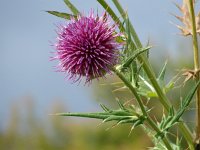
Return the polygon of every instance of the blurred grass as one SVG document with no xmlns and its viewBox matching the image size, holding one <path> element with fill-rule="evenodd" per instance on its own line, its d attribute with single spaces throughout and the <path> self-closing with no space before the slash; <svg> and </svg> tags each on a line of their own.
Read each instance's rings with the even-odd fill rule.
<svg viewBox="0 0 200 150">
<path fill-rule="evenodd" d="M 143 134 L 139 128 L 137 129 L 128 137 L 130 130 L 131 126 L 128 125 L 116 127 L 107 131 L 106 130 L 107 128 L 112 127 L 113 124 L 99 125 L 102 122 L 89 119 L 85 120 L 85 119 L 76 120 L 69 118 L 47 115 L 49 114 L 43 114 L 45 118 L 39 118 L 36 112 L 36 108 L 33 100 L 28 99 L 25 101 L 21 101 L 16 104 L 13 104 L 7 125 L 5 130 L 0 130 L 0 150 L 65 150 L 129 150 L 133 148 L 138 150 L 146 149 L 144 148 L 152 145 L 148 138 Z M 52 106 L 52 108 L 48 111 L 53 112 L 59 112 L 64 111 L 63 105 L 60 101 L 57 104 Z"/>
</svg>

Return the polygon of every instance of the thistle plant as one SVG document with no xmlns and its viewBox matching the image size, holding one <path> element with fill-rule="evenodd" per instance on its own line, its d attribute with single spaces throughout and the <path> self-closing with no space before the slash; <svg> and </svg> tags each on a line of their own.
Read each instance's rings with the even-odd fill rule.
<svg viewBox="0 0 200 150">
<path fill-rule="evenodd" d="M 200 27 L 199 22 L 199 14 L 195 16 L 194 8 L 195 0 L 183 0 L 182 6 L 175 4 L 184 16 L 173 15 L 184 24 L 176 26 L 181 30 L 183 36 L 192 36 L 194 53 L 194 69 L 188 69 L 182 74 L 186 76 L 185 84 L 189 79 L 194 79 L 193 87 L 188 91 L 186 96 L 180 102 L 179 106 L 176 110 L 166 94 L 174 89 L 176 82 L 173 77 L 167 84 L 165 80 L 166 69 L 167 63 L 165 63 L 158 76 L 156 76 L 149 61 L 149 55 L 152 45 L 143 46 L 135 30 L 128 17 L 127 13 L 122 7 L 118 0 L 111 0 L 114 4 L 121 16 L 117 16 L 105 0 L 96 0 L 106 10 L 102 15 L 95 13 L 93 9 L 87 14 L 82 13 L 68 0 L 64 0 L 67 7 L 71 10 L 71 14 L 54 11 L 46 11 L 49 13 L 66 20 L 65 24 L 58 26 L 57 33 L 58 37 L 54 45 L 55 52 L 51 59 L 59 61 L 57 70 L 64 73 L 68 78 L 74 82 L 81 82 L 83 79 L 85 84 L 91 84 L 93 80 L 105 77 L 106 74 L 115 74 L 122 82 L 118 88 L 123 88 L 131 92 L 136 104 L 124 104 L 116 95 L 116 98 L 119 108 L 114 110 L 101 103 L 102 112 L 82 113 L 60 113 L 54 114 L 60 116 L 70 116 L 92 118 L 99 119 L 104 122 L 115 122 L 114 126 L 129 124 L 131 127 L 131 132 L 137 127 L 142 127 L 146 134 L 151 138 L 154 145 L 151 149 L 158 149 L 162 150 L 166 149 L 170 150 L 191 149 L 199 149 L 200 133 L 200 91 L 198 87 L 200 83 L 199 78 L 199 68 L 198 47 L 197 36 Z M 197 123 L 196 138 L 192 133 L 193 131 L 189 128 L 187 122 L 181 117 L 189 107 L 196 92 Z M 152 98 L 155 98 L 162 104 L 163 108 L 150 108 L 147 103 L 143 103 L 145 99 L 151 101 Z M 149 114 L 154 109 L 164 109 L 161 120 L 155 119 Z M 183 140 L 176 136 L 174 141 L 171 137 L 172 131 L 169 129 L 175 129 L 180 132 Z M 182 140 L 186 143 L 184 147 Z"/>
</svg>

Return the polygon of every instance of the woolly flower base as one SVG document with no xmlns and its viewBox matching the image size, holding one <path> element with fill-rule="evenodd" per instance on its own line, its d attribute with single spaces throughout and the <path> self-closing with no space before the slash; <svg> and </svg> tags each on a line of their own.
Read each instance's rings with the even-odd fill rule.
<svg viewBox="0 0 200 150">
<path fill-rule="evenodd" d="M 58 71 L 66 73 L 69 79 L 70 79 L 74 82 L 81 81 L 82 77 L 86 78 L 85 79 L 85 83 L 89 83 L 94 78 L 104 77 L 106 73 L 111 73 L 110 68 L 117 64 L 119 55 L 119 51 L 118 51 L 120 44 L 116 42 L 116 38 L 120 35 L 115 33 L 115 25 L 111 25 L 107 15 L 105 14 L 100 17 L 94 15 L 92 10 L 88 16 L 80 15 L 76 18 L 72 18 L 70 22 L 66 25 L 61 25 L 59 28 L 57 33 L 58 35 L 56 45 L 55 43 L 56 55 L 52 58 L 59 61 L 58 67 Z"/>
</svg>

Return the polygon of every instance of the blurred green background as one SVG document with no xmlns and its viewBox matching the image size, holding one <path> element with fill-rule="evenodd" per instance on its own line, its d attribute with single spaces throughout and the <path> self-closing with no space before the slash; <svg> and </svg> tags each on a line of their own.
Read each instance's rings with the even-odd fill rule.
<svg viewBox="0 0 200 150">
<path fill-rule="evenodd" d="M 57 117 L 50 115 L 56 112 L 93 112 L 100 111 L 99 103 L 103 103 L 115 109 L 116 105 L 114 95 L 121 97 L 123 102 L 132 99 L 127 91 L 113 92 L 114 89 L 111 83 L 117 80 L 114 76 L 108 76 L 106 80 L 96 81 L 90 86 L 77 85 L 65 80 L 63 75 L 59 73 L 55 73 L 52 66 L 57 63 L 48 61 L 52 51 L 51 43 L 55 41 L 56 34 L 55 31 L 56 25 L 64 23 L 64 21 L 48 14 L 43 11 L 48 10 L 54 10 L 68 12 L 62 0 L 58 1 L 38 0 L 33 1 L 29 0 L 20 0 L 16 1 L 8 0 L 6 1 L 0 0 L 0 16 L 1 20 L 0 29 L 0 100 L 0 150 L 53 150 L 57 149 L 72 150 L 128 150 L 133 149 L 138 150 L 153 146 L 149 139 L 140 128 L 136 128 L 128 137 L 131 127 L 129 125 L 117 127 L 107 130 L 114 124 L 107 124 L 99 125 L 102 121 L 87 119 L 80 119 Z M 178 22 L 170 14 L 170 12 L 179 14 L 175 6 L 169 1 L 162 1 L 158 0 L 150 1 L 145 0 L 135 1 L 123 0 L 123 6 L 129 13 L 130 20 L 132 21 L 144 45 L 149 42 L 155 47 L 151 50 L 150 59 L 157 73 L 166 60 L 168 60 L 167 75 L 166 81 L 168 81 L 182 69 L 192 67 L 192 54 L 190 38 L 184 38 L 176 34 L 180 32 L 169 22 Z M 79 8 L 81 12 L 88 12 L 92 7 L 102 13 L 102 7 L 94 0 L 71 0 Z M 171 100 L 176 106 L 180 100 L 180 96 L 184 97 L 185 91 L 191 87 L 189 83 L 182 89 L 178 88 L 168 95 Z M 184 116 L 192 129 L 194 129 L 194 109 L 190 109 Z M 157 100 L 153 100 L 149 103 L 154 108 L 151 115 L 157 114 L 161 114 L 162 110 L 156 110 L 160 105 Z M 112 1 L 107 1 L 113 7 Z"/>
</svg>

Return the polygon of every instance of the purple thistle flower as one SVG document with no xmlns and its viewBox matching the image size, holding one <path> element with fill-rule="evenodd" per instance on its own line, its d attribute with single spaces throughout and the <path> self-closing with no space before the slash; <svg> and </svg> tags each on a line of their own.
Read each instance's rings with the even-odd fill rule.
<svg viewBox="0 0 200 150">
<path fill-rule="evenodd" d="M 55 45 L 56 55 L 53 59 L 59 60 L 58 71 L 67 73 L 70 79 L 74 82 L 80 81 L 82 77 L 86 77 L 86 83 L 91 82 L 91 80 L 95 78 L 104 77 L 106 73 L 111 73 L 110 67 L 113 67 L 117 63 L 119 55 L 119 51 L 118 51 L 120 44 L 116 42 L 116 37 L 120 35 L 115 33 L 115 25 L 110 26 L 110 23 L 106 14 L 100 17 L 99 16 L 95 16 L 92 10 L 88 16 L 80 15 L 76 18 L 72 18 L 70 23 L 66 25 L 61 25 L 59 28 L 57 42 Z"/>
</svg>

